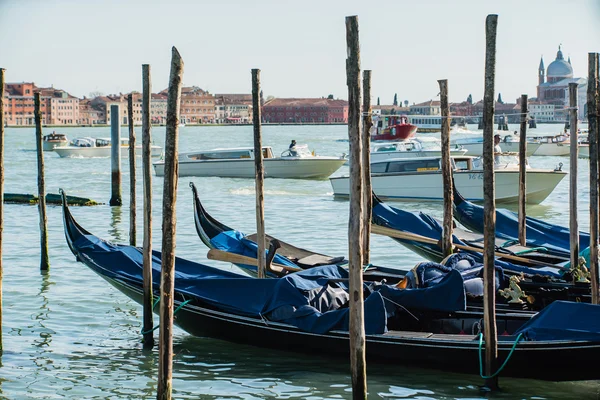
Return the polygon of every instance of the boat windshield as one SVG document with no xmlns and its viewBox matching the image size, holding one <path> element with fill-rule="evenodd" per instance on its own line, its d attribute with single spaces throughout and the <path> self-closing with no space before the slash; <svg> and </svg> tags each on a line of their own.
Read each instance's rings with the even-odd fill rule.
<svg viewBox="0 0 600 400">
<path fill-rule="evenodd" d="M 282 154 L 283 157 L 296 157 L 303 158 L 314 157 L 314 156 L 306 144 L 296 144 L 295 146 L 289 149 L 284 151 Z"/>
<path fill-rule="evenodd" d="M 76 138 L 71 141 L 70 145 L 72 146 L 81 147 L 93 147 L 96 141 L 92 138 Z"/>
</svg>

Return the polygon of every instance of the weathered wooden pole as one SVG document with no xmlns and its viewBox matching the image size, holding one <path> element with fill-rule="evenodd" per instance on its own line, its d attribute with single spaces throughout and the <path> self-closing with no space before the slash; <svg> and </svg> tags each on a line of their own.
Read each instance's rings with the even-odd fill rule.
<svg viewBox="0 0 600 400">
<path fill-rule="evenodd" d="M 494 100 L 495 78 L 497 15 L 491 14 L 486 17 L 486 48 L 483 111 L 484 140 L 483 147 L 484 195 L 484 321 L 485 347 L 485 372 L 486 376 L 485 383 L 488 388 L 495 391 L 498 387 L 498 378 L 492 376 L 495 372 L 497 361 L 497 332 L 495 306 L 495 206 L 494 146 Z"/>
<path fill-rule="evenodd" d="M 526 156 L 527 142 L 526 138 L 527 132 L 528 97 L 525 93 L 524 93 L 521 97 L 521 112 L 520 129 L 519 152 L 519 190 L 518 213 L 518 228 L 519 242 L 522 246 L 526 246 L 526 162 L 527 164 Z"/>
<path fill-rule="evenodd" d="M 150 349 L 154 347 L 153 326 L 153 292 L 152 288 L 153 284 L 152 273 L 152 180 L 151 147 L 152 143 L 151 138 L 151 86 L 150 65 L 144 64 L 142 67 L 142 79 L 143 83 L 142 102 L 142 156 L 143 178 L 143 190 L 144 194 L 143 201 L 143 273 L 144 284 L 143 289 L 144 294 L 143 301 L 143 345 L 144 349 Z"/>
<path fill-rule="evenodd" d="M 599 218 L 598 209 L 599 205 L 598 192 L 598 172 L 599 167 L 598 163 L 599 153 L 598 149 L 599 143 L 599 124 L 598 119 L 600 111 L 598 111 L 599 104 L 598 94 L 599 74 L 598 70 L 599 66 L 598 57 L 598 53 L 588 53 L 588 63 L 589 69 L 587 97 L 588 107 L 588 115 L 590 166 L 590 264 L 588 267 L 590 272 L 592 303 L 599 304 L 598 281 L 598 250 Z"/>
<path fill-rule="evenodd" d="M 176 235 L 176 199 L 178 179 L 178 138 L 181 90 L 184 64 L 177 49 L 173 46 L 167 105 L 167 117 L 165 147 L 165 163 L 164 168 L 162 242 L 160 317 L 159 352 L 158 400 L 170 400 L 172 393 L 173 328 L 174 287 L 175 279 L 174 272 Z"/>
<path fill-rule="evenodd" d="M 121 185 L 121 153 L 120 120 L 120 109 L 119 105 L 113 104 L 110 109 L 111 111 L 111 198 L 109 202 L 110 206 L 122 206 Z"/>
<path fill-rule="evenodd" d="M 570 123 L 570 197 L 569 205 L 570 217 L 569 223 L 570 235 L 570 261 L 572 267 L 577 266 L 579 257 L 579 237 L 578 218 L 577 214 L 578 210 L 577 202 L 578 196 L 577 192 L 578 188 L 577 182 L 578 176 L 578 144 L 577 121 L 577 83 L 569 83 Z"/>
<path fill-rule="evenodd" d="M 346 65 L 349 107 L 348 120 L 350 171 L 350 189 L 349 194 L 350 200 L 348 237 L 349 259 L 349 291 L 350 295 L 349 314 L 349 337 L 353 395 L 353 399 L 367 399 L 365 341 L 362 267 L 363 257 L 362 249 L 363 221 L 364 216 L 363 209 L 363 175 L 362 171 L 361 106 L 360 57 L 358 16 L 348 16 L 346 20 L 347 61 Z"/>
<path fill-rule="evenodd" d="M 46 206 L 45 189 L 44 165 L 42 132 L 42 119 L 40 107 L 41 99 L 40 92 L 34 94 L 34 113 L 36 128 L 36 143 L 37 155 L 38 177 L 38 206 L 40 219 L 39 223 L 40 229 L 41 253 L 41 258 L 40 269 L 46 272 L 49 268 L 48 243 L 47 220 Z"/>
<path fill-rule="evenodd" d="M 3 270 L 2 254 L 3 242 L 3 215 L 4 193 L 4 130 L 5 121 L 4 116 L 4 104 L 5 80 L 4 74 L 6 69 L 0 67 L 0 357 L 3 352 L 2 325 L 2 292 Z"/>
<path fill-rule="evenodd" d="M 257 266 L 258 278 L 266 278 L 265 232 L 264 217 L 264 166 L 262 148 L 261 115 L 260 92 L 260 69 L 252 69 L 252 91 L 253 111 L 254 145 L 255 175 L 256 207 L 257 243 L 258 247 L 257 258 L 258 264 Z"/>
<path fill-rule="evenodd" d="M 133 105 L 133 94 L 128 94 L 128 113 L 129 141 L 128 146 L 130 177 L 130 233 L 130 246 L 136 246 L 136 161 L 135 150 L 136 140 L 134 128 Z"/>
<path fill-rule="evenodd" d="M 370 265 L 370 240 L 371 230 L 372 208 L 372 189 L 371 180 L 370 157 L 370 131 L 373 125 L 371 103 L 371 70 L 365 70 L 363 73 L 363 120 L 362 143 L 362 159 L 364 204 L 363 229 L 363 265 Z"/>
<path fill-rule="evenodd" d="M 442 116 L 441 121 L 441 151 L 442 159 L 441 166 L 443 183 L 444 195 L 443 199 L 444 203 L 443 227 L 442 246 L 442 251 L 445 256 L 449 256 L 453 251 L 452 245 L 453 223 L 453 198 L 452 171 L 450 155 L 450 118 L 448 98 L 448 80 L 438 80 L 440 91 L 441 112 Z"/>
</svg>

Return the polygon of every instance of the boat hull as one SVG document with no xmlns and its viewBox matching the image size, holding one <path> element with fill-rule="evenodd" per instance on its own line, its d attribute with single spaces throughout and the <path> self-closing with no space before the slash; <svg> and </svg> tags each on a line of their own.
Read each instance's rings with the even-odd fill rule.
<svg viewBox="0 0 600 400">
<path fill-rule="evenodd" d="M 288 157 L 284 158 L 264 159 L 265 178 L 311 179 L 326 179 L 345 163 L 345 158 L 321 157 L 300 158 Z M 254 159 L 237 159 L 235 160 L 227 160 L 179 161 L 178 176 L 220 177 L 237 178 L 255 178 Z M 153 164 L 155 169 L 156 176 L 164 176 L 164 162 L 160 161 Z"/>
<path fill-rule="evenodd" d="M 540 145 L 533 155 L 536 156 L 566 156 L 570 154 L 570 143 L 540 143 Z"/>
<path fill-rule="evenodd" d="M 371 141 L 395 141 L 404 140 L 413 137 L 417 131 L 417 126 L 410 124 L 404 124 L 402 125 L 395 125 L 396 129 L 395 134 L 386 129 L 383 133 L 375 135 L 371 135 Z"/>
<path fill-rule="evenodd" d="M 56 148 L 60 147 L 64 147 L 68 145 L 68 141 L 43 141 L 42 143 L 42 147 L 44 151 L 52 151 Z"/>
<path fill-rule="evenodd" d="M 111 157 L 111 146 L 99 147 L 80 147 L 64 146 L 66 147 L 55 148 L 54 150 L 61 158 L 94 158 Z M 152 146 L 151 151 L 151 157 L 160 157 L 162 153 L 162 148 L 158 146 Z M 129 147 L 121 147 L 121 157 L 128 157 L 129 153 Z M 142 146 L 136 146 L 135 150 L 136 156 L 142 156 Z"/>
<path fill-rule="evenodd" d="M 380 198 L 389 200 L 410 201 L 443 201 L 443 190 L 442 175 L 440 171 L 431 172 L 384 174 L 373 174 L 371 180 L 373 191 Z M 538 204 L 548 197 L 548 196 L 565 176 L 567 172 L 559 171 L 545 171 L 527 170 L 527 204 Z M 474 201 L 483 201 L 483 171 L 455 171 L 453 175 L 456 188 L 466 199 Z M 495 171 L 495 187 L 496 201 L 508 203 L 518 201 L 518 170 Z M 336 177 L 330 179 L 335 196 L 344 197 L 349 196 L 349 177 Z"/>
</svg>

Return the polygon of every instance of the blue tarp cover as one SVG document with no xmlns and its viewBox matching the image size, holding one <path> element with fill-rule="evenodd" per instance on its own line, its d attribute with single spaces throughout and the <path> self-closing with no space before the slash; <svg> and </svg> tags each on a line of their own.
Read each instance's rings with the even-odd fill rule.
<svg viewBox="0 0 600 400">
<path fill-rule="evenodd" d="M 421 212 L 409 212 L 396 208 L 390 206 L 381 202 L 373 207 L 372 214 L 373 221 L 378 225 L 391 228 L 403 232 L 411 233 L 437 240 L 441 240 L 443 228 L 435 219 L 428 215 Z M 547 271 L 527 267 L 504 261 L 496 260 L 495 265 L 501 267 L 505 270 L 534 274 L 553 276 L 557 277 L 560 276 L 559 272 Z M 433 253 L 441 255 L 441 250 L 437 244 L 430 244 L 404 239 L 392 238 L 400 243 L 418 247 L 428 249 Z M 468 253 L 476 262 L 483 263 L 483 257 L 482 253 L 473 251 L 461 250 L 461 252 Z M 454 235 L 453 236 L 453 244 L 468 245 Z"/>
<path fill-rule="evenodd" d="M 526 235 L 527 243 L 534 247 L 544 247 L 551 251 L 568 257 L 570 254 L 570 244 L 569 229 L 558 225 L 550 224 L 538 219 L 526 217 Z M 483 207 L 464 200 L 462 203 L 455 207 L 455 218 L 462 224 L 469 229 L 478 232 L 483 232 Z M 518 214 L 505 209 L 497 209 L 496 214 L 496 237 L 509 240 L 518 240 Z M 580 232 L 579 237 L 579 244 L 582 249 L 589 247 L 590 237 L 588 233 Z"/>
<path fill-rule="evenodd" d="M 236 315 L 270 319 L 288 323 L 309 332 L 322 333 L 332 330 L 348 330 L 347 286 L 348 272 L 341 267 L 333 265 L 312 268 L 277 279 L 257 279 L 182 259 L 176 257 L 175 266 L 175 292 L 196 298 L 219 310 Z M 365 293 L 371 293 L 365 300 L 365 333 L 370 334 L 385 333 L 387 318 L 394 309 L 391 305 L 395 303 L 404 307 L 440 311 L 457 311 L 465 309 L 466 303 L 463 280 L 459 272 L 454 271 L 429 288 L 400 290 L 380 284 L 372 293 L 365 285 Z M 117 245 L 102 240 L 92 235 L 80 235 L 74 239 L 73 246 L 95 271 L 101 275 L 141 287 L 143 280 L 143 257 L 140 249 L 131 246 Z M 154 252 L 152 269 L 154 289 L 159 291 L 160 283 L 161 253 Z"/>
<path fill-rule="evenodd" d="M 525 339 L 533 341 L 562 340 L 585 340 L 600 341 L 600 305 L 594 305 L 586 303 L 571 302 L 565 301 L 554 301 L 537 314 L 519 329 L 515 334 L 523 333 Z"/>
</svg>

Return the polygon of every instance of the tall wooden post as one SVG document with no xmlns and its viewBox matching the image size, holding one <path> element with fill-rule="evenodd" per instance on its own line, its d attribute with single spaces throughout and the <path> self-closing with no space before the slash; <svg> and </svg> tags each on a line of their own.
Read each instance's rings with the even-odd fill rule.
<svg viewBox="0 0 600 400">
<path fill-rule="evenodd" d="M 571 266 L 577 266 L 579 255 L 579 244 L 578 211 L 577 200 L 578 196 L 577 192 L 578 188 L 577 182 L 578 176 L 578 144 L 577 121 L 577 83 L 569 83 L 570 121 L 570 193 L 569 200 L 570 220 L 569 224 L 570 234 L 570 258 Z"/>
<path fill-rule="evenodd" d="M 180 104 L 183 70 L 184 64 L 177 49 L 173 46 L 167 105 L 167 118 L 165 148 L 165 155 L 163 197 L 163 221 L 162 228 L 163 232 L 162 247 L 160 319 L 159 350 L 158 400 L 170 400 L 172 393 L 173 326 L 174 288 L 175 278 L 174 274 L 176 229 L 176 199 L 178 179 L 178 143 Z"/>
<path fill-rule="evenodd" d="M 452 171 L 450 155 L 450 118 L 448 98 L 448 80 L 438 80 L 440 91 L 441 112 L 442 116 L 441 121 L 441 149 L 442 161 L 441 165 L 444 193 L 444 209 L 443 224 L 442 251 L 445 256 L 452 254 L 453 214 L 453 198 Z"/>
<path fill-rule="evenodd" d="M 144 294 L 143 301 L 143 345 L 144 349 L 150 349 L 154 347 L 153 326 L 153 301 L 152 256 L 152 180 L 151 147 L 152 143 L 151 136 L 151 113 L 150 109 L 151 101 L 151 74 L 150 65 L 144 64 L 142 67 L 142 81 L 143 85 L 142 100 L 142 156 L 143 178 L 143 190 L 144 194 L 143 201 L 143 273 L 144 284 L 143 289 Z"/>
<path fill-rule="evenodd" d="M 110 109 L 111 111 L 111 198 L 109 202 L 110 206 L 122 206 L 121 187 L 121 158 L 120 115 L 120 106 L 112 104 Z"/>
<path fill-rule="evenodd" d="M 0 68 L 0 357 L 3 352 L 2 327 L 2 291 L 3 269 L 2 255 L 3 241 L 3 216 L 4 194 L 4 177 L 5 173 L 4 168 L 4 127 L 5 123 L 4 114 L 4 99 L 5 85 L 4 68 Z"/>
<path fill-rule="evenodd" d="M 494 100 L 495 78 L 497 15 L 487 15 L 486 22 L 486 47 L 483 115 L 484 133 L 483 153 L 484 187 L 484 322 L 485 344 L 485 373 L 487 377 L 485 385 L 492 390 L 498 389 L 498 382 L 497 377 L 491 377 L 495 371 L 497 362 L 497 334 L 495 304 L 495 188 L 494 161 Z"/>
<path fill-rule="evenodd" d="M 136 161 L 135 150 L 136 140 L 134 128 L 133 105 L 133 96 L 130 92 L 128 96 L 128 109 L 129 135 L 128 150 L 129 158 L 130 180 L 130 235 L 130 246 L 136 246 Z"/>
<path fill-rule="evenodd" d="M 363 199 L 364 199 L 362 182 L 363 176 L 361 163 L 362 159 L 361 120 L 360 54 L 358 20 L 357 16 L 346 17 L 346 25 L 347 57 L 346 64 L 349 107 L 348 120 L 348 129 L 350 149 L 349 153 L 350 161 L 350 189 L 349 232 L 349 290 L 350 294 L 349 315 L 349 333 L 353 399 L 367 399 L 365 341 L 362 266 L 363 256 L 362 252 L 363 218 Z"/>
<path fill-rule="evenodd" d="M 598 281 L 598 257 L 599 253 L 598 244 L 599 225 L 598 202 L 598 172 L 599 167 L 598 163 L 599 153 L 598 149 L 599 141 L 599 137 L 598 106 L 598 83 L 599 74 L 598 70 L 599 66 L 597 53 L 588 53 L 588 63 L 589 69 L 587 98 L 588 104 L 588 115 L 590 166 L 590 264 L 588 267 L 590 272 L 592 303 L 599 304 Z"/>
<path fill-rule="evenodd" d="M 363 122 L 362 143 L 363 195 L 364 193 L 363 240 L 363 265 L 370 265 L 370 241 L 372 213 L 372 189 L 371 180 L 370 157 L 370 131 L 373 125 L 371 103 L 371 70 L 365 70 L 363 73 Z"/>
<path fill-rule="evenodd" d="M 44 164 L 42 134 L 42 120 L 40 108 L 41 96 L 39 92 L 34 94 L 34 113 L 36 128 L 36 144 L 37 154 L 38 176 L 38 204 L 40 219 L 39 223 L 40 227 L 41 253 L 41 259 L 40 268 L 43 272 L 49 269 L 48 242 L 46 205 L 45 190 Z"/>
<path fill-rule="evenodd" d="M 255 178 L 256 204 L 257 246 L 258 244 L 257 261 L 257 270 L 259 278 L 266 278 L 265 234 L 264 217 L 264 166 L 262 148 L 261 115 L 260 92 L 260 69 L 252 69 L 252 90 L 253 112 L 254 142 Z"/>
<path fill-rule="evenodd" d="M 526 246 L 526 164 L 527 162 L 526 157 L 527 139 L 526 141 L 527 129 L 528 97 L 525 93 L 521 97 L 521 112 L 520 129 L 519 152 L 519 191 L 518 214 L 518 228 L 519 242 L 522 246 Z"/>
</svg>

